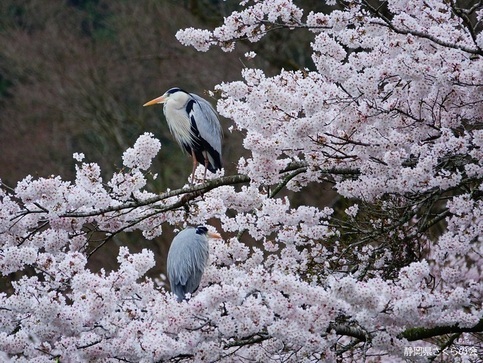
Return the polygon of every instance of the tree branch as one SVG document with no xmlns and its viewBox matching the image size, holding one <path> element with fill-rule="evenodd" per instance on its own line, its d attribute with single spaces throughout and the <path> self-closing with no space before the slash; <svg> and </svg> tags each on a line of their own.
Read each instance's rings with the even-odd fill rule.
<svg viewBox="0 0 483 363">
<path fill-rule="evenodd" d="M 233 347 L 239 347 L 247 345 L 256 344 L 272 338 L 268 333 L 260 332 L 249 337 L 237 340 L 232 341 L 225 344 L 224 347 L 226 349 Z"/>
<path fill-rule="evenodd" d="M 360 327 L 358 326 L 354 326 L 344 323 L 331 323 L 328 328 L 328 332 L 332 330 L 336 332 L 336 334 L 346 336 L 352 337 L 364 342 L 368 340 L 370 340 L 370 336 Z"/>
<path fill-rule="evenodd" d="M 424 328 L 420 327 L 410 328 L 399 334 L 398 338 L 402 339 L 403 337 L 409 341 L 414 341 L 426 339 L 431 338 L 442 335 L 451 334 L 472 332 L 475 333 L 479 333 L 483 332 L 483 318 L 475 326 L 467 328 L 462 328 L 456 325 L 450 326 L 443 326 L 431 328 Z"/>
<path fill-rule="evenodd" d="M 172 209 L 181 206 L 194 198 L 220 186 L 225 185 L 230 185 L 249 182 L 250 178 L 246 175 L 238 174 L 237 175 L 227 176 L 216 179 L 213 179 L 201 184 L 196 185 L 186 188 L 182 188 L 168 191 L 147 199 L 129 202 L 116 206 L 109 207 L 95 211 L 85 212 L 67 212 L 59 216 L 62 217 L 86 217 L 95 216 L 106 213 L 124 210 L 125 209 L 134 208 L 151 205 L 166 199 L 183 194 L 186 196 L 176 203 L 172 204 L 168 209 Z M 167 208 L 159 208 L 163 211 Z"/>
<path fill-rule="evenodd" d="M 96 210 L 82 212 L 74 211 L 69 211 L 59 215 L 61 218 L 79 218 L 92 217 L 108 213 L 122 211 L 152 205 L 175 196 L 183 195 L 183 197 L 171 204 L 161 206 L 154 206 L 158 213 L 178 208 L 184 206 L 190 201 L 218 187 L 226 185 L 232 185 L 244 183 L 249 183 L 251 180 L 249 176 L 241 174 L 235 174 L 237 175 L 225 176 L 215 179 L 209 180 L 203 183 L 168 191 L 160 194 L 153 197 L 140 200 L 129 201 L 119 205 Z M 306 171 L 309 166 L 305 161 L 291 163 L 284 169 L 280 171 L 280 174 L 291 172 L 278 186 L 284 187 L 287 182 L 295 176 Z M 319 169 L 320 172 L 324 174 L 351 175 L 358 175 L 360 170 L 345 168 L 331 168 L 327 169 Z M 20 212 L 23 215 L 33 213 L 48 213 L 49 211 L 41 206 L 36 204 L 39 209 L 34 211 L 29 210 Z"/>
</svg>

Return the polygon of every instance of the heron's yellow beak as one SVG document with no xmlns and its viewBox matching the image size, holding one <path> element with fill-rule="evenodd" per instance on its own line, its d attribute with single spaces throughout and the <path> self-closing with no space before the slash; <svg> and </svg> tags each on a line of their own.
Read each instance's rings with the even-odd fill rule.
<svg viewBox="0 0 483 363">
<path fill-rule="evenodd" d="M 216 239 L 220 239 L 222 238 L 220 234 L 211 232 L 207 232 L 208 237 L 211 238 Z"/>
<path fill-rule="evenodd" d="M 144 104 L 143 107 L 148 106 L 154 105 L 156 104 L 160 104 L 166 102 L 166 98 L 163 94 L 163 96 L 158 97 Z"/>
</svg>

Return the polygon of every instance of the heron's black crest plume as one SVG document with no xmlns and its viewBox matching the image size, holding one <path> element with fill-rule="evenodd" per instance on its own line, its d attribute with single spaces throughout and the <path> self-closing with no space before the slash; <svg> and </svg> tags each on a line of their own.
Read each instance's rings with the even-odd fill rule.
<svg viewBox="0 0 483 363">
<path fill-rule="evenodd" d="M 165 93 L 169 94 L 173 94 L 177 92 L 180 92 L 189 93 L 185 91 L 178 87 L 174 87 L 170 89 Z"/>
<path fill-rule="evenodd" d="M 196 234 L 202 235 L 203 234 L 207 234 L 208 230 L 205 226 L 200 226 L 196 227 Z"/>
</svg>

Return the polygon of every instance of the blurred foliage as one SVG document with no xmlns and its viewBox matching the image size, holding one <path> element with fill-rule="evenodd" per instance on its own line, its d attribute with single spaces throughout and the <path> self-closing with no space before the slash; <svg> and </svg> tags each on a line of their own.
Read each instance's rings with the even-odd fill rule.
<svg viewBox="0 0 483 363">
<path fill-rule="evenodd" d="M 150 0 L 113 2 L 100 0 L 42 1 L 29 1 L 5 0 L 0 5 L 0 40 L 3 46 L 0 50 L 0 142 L 2 146 L 0 157 L 1 179 L 11 185 L 28 174 L 43 176 L 54 173 L 73 178 L 72 152 L 85 152 L 86 160 L 99 162 L 106 176 L 121 166 L 120 154 L 144 132 L 153 132 L 163 142 L 163 152 L 159 155 L 155 169 L 160 170 L 157 189 L 182 185 L 190 172 L 189 161 L 173 142 L 162 116 L 162 108 L 143 109 L 142 104 L 173 86 L 180 86 L 188 90 L 201 94 L 223 80 L 238 79 L 242 65 L 239 60 L 240 54 L 226 54 L 218 50 L 210 51 L 208 56 L 180 45 L 173 36 L 179 28 L 203 25 L 184 8 L 169 1 Z"/>
</svg>

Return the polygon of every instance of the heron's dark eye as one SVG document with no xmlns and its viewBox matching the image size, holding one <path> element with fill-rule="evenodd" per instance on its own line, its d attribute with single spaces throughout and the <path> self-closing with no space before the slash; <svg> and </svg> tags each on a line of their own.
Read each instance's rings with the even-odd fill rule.
<svg viewBox="0 0 483 363">
<path fill-rule="evenodd" d="M 205 234 L 209 231 L 208 230 L 205 226 L 199 226 L 197 227 L 196 228 L 196 234 L 203 235 L 201 234 Z"/>
</svg>

